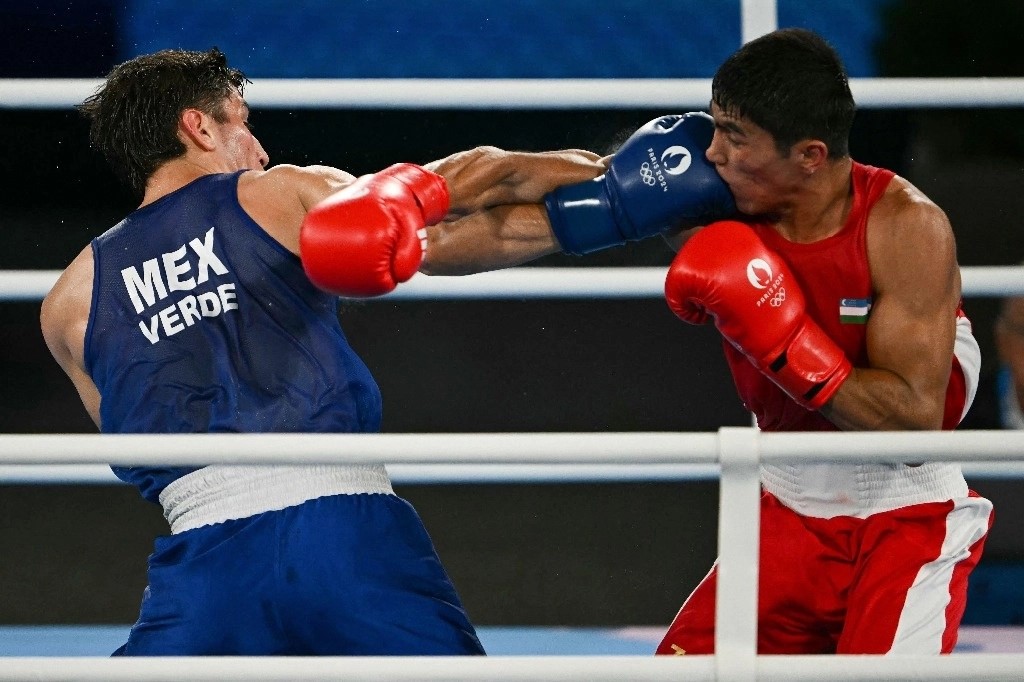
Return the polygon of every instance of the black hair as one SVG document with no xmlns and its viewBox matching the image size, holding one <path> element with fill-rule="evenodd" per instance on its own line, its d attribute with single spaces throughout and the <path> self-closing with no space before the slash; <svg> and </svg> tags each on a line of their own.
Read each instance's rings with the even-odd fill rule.
<svg viewBox="0 0 1024 682">
<path fill-rule="evenodd" d="M 224 103 L 234 91 L 241 95 L 247 79 L 241 71 L 227 66 L 226 56 L 215 47 L 207 51 L 166 50 L 134 58 L 115 67 L 108 75 L 102 88 L 79 105 L 78 109 L 90 122 L 89 144 L 102 153 L 117 175 L 135 194 L 142 195 L 148 178 L 161 164 L 185 154 L 186 148 L 177 135 L 178 118 L 185 109 L 194 108 L 209 114 L 219 121 L 225 121 Z"/>
<path fill-rule="evenodd" d="M 786 153 L 793 144 L 803 139 L 820 139 L 828 146 L 830 158 L 842 158 L 849 154 L 849 135 L 855 112 L 855 106 L 845 69 L 838 54 L 823 38 L 806 29 L 787 28 L 764 35 L 744 45 L 720 66 L 712 81 L 712 102 L 730 115 L 748 119 L 771 134 L 780 153 Z"/>
</svg>

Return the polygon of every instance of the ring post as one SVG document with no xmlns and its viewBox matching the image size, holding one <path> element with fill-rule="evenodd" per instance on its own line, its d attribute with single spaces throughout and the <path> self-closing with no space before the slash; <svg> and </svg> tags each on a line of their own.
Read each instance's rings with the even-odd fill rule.
<svg viewBox="0 0 1024 682">
<path fill-rule="evenodd" d="M 721 470 L 718 536 L 719 551 L 715 624 L 715 655 L 717 678 L 720 682 L 752 680 L 757 679 L 757 614 L 760 516 L 759 431 L 751 427 L 723 427 L 719 432 Z"/>
</svg>

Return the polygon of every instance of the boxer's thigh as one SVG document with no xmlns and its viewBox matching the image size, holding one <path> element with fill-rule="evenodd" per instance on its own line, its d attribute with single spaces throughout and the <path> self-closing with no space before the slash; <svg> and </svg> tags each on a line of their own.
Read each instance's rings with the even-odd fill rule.
<svg viewBox="0 0 1024 682">
<path fill-rule="evenodd" d="M 416 511 L 407 502 L 392 494 L 336 495 L 315 500 L 291 511 L 284 520 L 282 566 L 288 607 L 287 628 L 315 654 L 386 655 L 390 654 L 427 655 L 483 654 L 483 650 L 459 598 Z"/>
</svg>

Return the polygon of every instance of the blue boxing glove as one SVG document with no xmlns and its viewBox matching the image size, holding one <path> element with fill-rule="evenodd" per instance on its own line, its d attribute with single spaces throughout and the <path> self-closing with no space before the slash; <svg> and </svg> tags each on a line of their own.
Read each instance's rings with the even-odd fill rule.
<svg viewBox="0 0 1024 682">
<path fill-rule="evenodd" d="M 605 174 L 587 182 L 559 187 L 545 196 L 547 214 L 555 236 L 565 254 L 580 255 L 656 235 L 681 224 L 704 224 L 736 215 L 736 207 L 730 190 L 705 155 L 713 137 L 714 125 L 713 118 L 703 112 L 691 112 L 686 114 L 664 116 L 649 122 L 637 130 L 614 155 Z"/>
</svg>

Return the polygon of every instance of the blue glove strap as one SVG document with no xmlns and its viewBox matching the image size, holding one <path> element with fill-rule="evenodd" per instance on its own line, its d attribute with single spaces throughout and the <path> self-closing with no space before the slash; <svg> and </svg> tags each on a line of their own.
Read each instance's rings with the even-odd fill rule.
<svg viewBox="0 0 1024 682">
<path fill-rule="evenodd" d="M 545 196 L 545 206 L 554 235 L 565 253 L 573 255 L 582 255 L 603 249 L 624 244 L 626 240 L 616 224 L 606 191 L 604 175 L 589 181 L 560 187 Z"/>
</svg>

